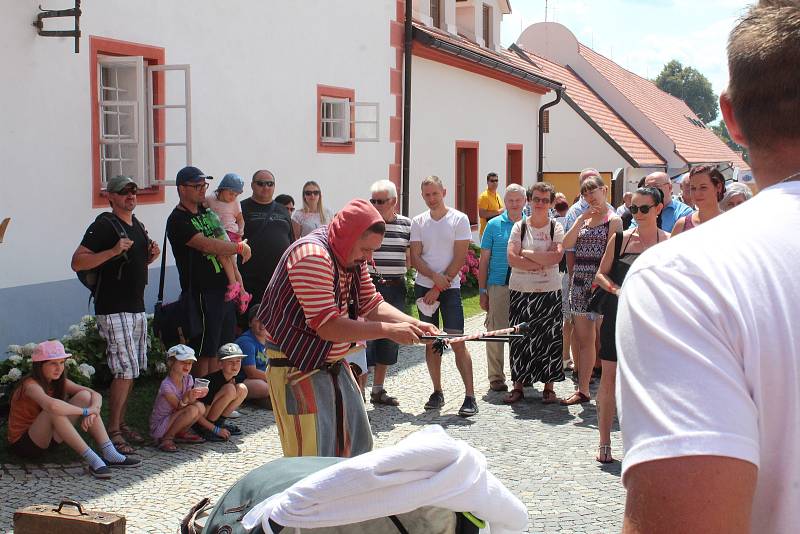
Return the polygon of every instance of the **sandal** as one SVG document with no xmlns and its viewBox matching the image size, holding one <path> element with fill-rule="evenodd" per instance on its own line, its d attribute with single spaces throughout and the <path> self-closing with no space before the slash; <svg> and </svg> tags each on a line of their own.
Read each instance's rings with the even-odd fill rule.
<svg viewBox="0 0 800 534">
<path fill-rule="evenodd" d="M 502 401 L 507 404 L 512 404 L 517 402 L 525 398 L 524 393 L 522 389 L 518 389 L 514 388 Z"/>
<path fill-rule="evenodd" d="M 108 432 L 109 438 L 117 451 L 121 454 L 126 456 L 135 453 L 135 449 L 127 442 L 121 430 L 116 430 Z"/>
<path fill-rule="evenodd" d="M 566 399 L 562 399 L 560 402 L 561 405 L 569 406 L 571 405 L 588 403 L 592 399 L 578 390 L 573 395 Z"/>
<path fill-rule="evenodd" d="M 370 393 L 370 400 L 372 404 L 378 404 L 390 406 L 398 406 L 399 404 L 398 399 L 392 396 L 388 395 L 385 390 L 382 390 L 378 393 Z"/>
<path fill-rule="evenodd" d="M 159 443 L 157 448 L 163 452 L 173 453 L 178 451 L 178 449 L 173 438 L 162 438 Z"/>
<path fill-rule="evenodd" d="M 252 295 L 244 290 L 243 286 L 238 296 L 238 310 L 241 315 L 245 314 L 249 307 L 250 303 L 252 299 Z"/>
<path fill-rule="evenodd" d="M 146 440 L 143 436 L 136 431 L 130 428 L 127 424 L 124 423 L 120 425 L 120 430 L 125 439 L 130 443 L 137 444 L 144 444 Z"/>
<path fill-rule="evenodd" d="M 238 282 L 231 283 L 233 284 L 228 284 L 224 298 L 225 302 L 233 301 L 238 297 L 241 291 L 242 287 Z"/>
<path fill-rule="evenodd" d="M 174 442 L 179 443 L 195 444 L 200 443 L 204 443 L 206 440 L 202 437 L 193 431 L 188 430 L 186 431 L 180 432 L 175 435 Z"/>
<path fill-rule="evenodd" d="M 609 464 L 614 462 L 611 452 L 611 448 L 610 444 L 608 445 L 600 445 L 598 448 L 598 454 L 595 458 L 597 462 L 604 464 Z"/>
<path fill-rule="evenodd" d="M 555 403 L 559 400 L 554 390 L 548 389 L 544 389 L 542 395 L 542 404 L 551 404 Z"/>
</svg>

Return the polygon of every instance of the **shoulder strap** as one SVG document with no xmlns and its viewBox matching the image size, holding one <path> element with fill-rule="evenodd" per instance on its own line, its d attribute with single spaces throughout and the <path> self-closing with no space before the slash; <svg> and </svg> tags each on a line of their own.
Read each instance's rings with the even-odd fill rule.
<svg viewBox="0 0 800 534">
<path fill-rule="evenodd" d="M 623 238 L 623 233 L 620 229 L 615 232 L 615 249 L 614 260 L 615 262 L 620 258 L 621 249 Z"/>
<path fill-rule="evenodd" d="M 99 217 L 108 222 L 114 229 L 117 233 L 120 238 L 128 238 L 127 234 L 124 228 L 117 217 L 113 213 L 105 212 L 101 213 Z"/>
<path fill-rule="evenodd" d="M 550 219 L 550 239 L 552 242 L 554 237 L 555 221 L 552 219 Z"/>
<path fill-rule="evenodd" d="M 165 282 L 165 271 L 167 251 L 167 228 L 165 227 L 163 246 L 162 245 L 161 253 L 162 257 L 159 281 L 159 286 L 156 304 L 156 306 L 160 305 L 163 301 L 164 288 Z"/>
<path fill-rule="evenodd" d="M 525 237 L 526 233 L 527 223 L 526 217 L 523 217 L 520 222 L 521 226 L 520 239 L 521 245 L 523 244 Z"/>
</svg>

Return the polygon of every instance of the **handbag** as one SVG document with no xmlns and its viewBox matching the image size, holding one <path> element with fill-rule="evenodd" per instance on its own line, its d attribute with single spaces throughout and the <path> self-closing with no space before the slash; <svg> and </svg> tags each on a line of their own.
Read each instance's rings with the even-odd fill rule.
<svg viewBox="0 0 800 534">
<path fill-rule="evenodd" d="M 167 233 L 165 229 L 158 294 L 154 308 L 153 327 L 154 334 L 160 339 L 165 348 L 171 347 L 177 344 L 186 344 L 201 333 L 203 328 L 203 320 L 200 309 L 191 288 L 192 260 L 189 256 L 189 286 L 186 290 L 182 290 L 178 300 L 170 303 L 163 304 L 167 247 Z"/>
<path fill-rule="evenodd" d="M 592 293 L 589 300 L 588 311 L 604 315 L 609 306 L 617 296 L 608 292 L 601 287 L 597 286 Z M 614 260 L 608 275 L 618 286 L 621 282 L 619 274 L 619 260 L 623 238 L 622 231 L 618 230 L 615 234 L 615 241 Z"/>
</svg>

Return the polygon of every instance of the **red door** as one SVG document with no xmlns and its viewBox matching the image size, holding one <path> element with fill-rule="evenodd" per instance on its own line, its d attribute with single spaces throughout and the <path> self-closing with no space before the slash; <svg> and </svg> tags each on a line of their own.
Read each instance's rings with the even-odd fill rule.
<svg viewBox="0 0 800 534">
<path fill-rule="evenodd" d="M 478 153 L 479 143 L 470 141 L 456 141 L 456 156 L 455 175 L 456 189 L 455 193 L 456 201 L 456 209 L 465 213 L 468 217 L 471 224 L 478 224 Z"/>
</svg>

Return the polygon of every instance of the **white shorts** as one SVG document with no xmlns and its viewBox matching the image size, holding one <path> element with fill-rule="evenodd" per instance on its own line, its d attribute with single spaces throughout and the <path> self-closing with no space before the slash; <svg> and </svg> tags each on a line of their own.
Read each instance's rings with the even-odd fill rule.
<svg viewBox="0 0 800 534">
<path fill-rule="evenodd" d="M 99 333 L 107 343 L 107 359 L 109 368 L 114 378 L 131 379 L 137 378 L 142 370 L 147 368 L 148 331 L 146 312 L 132 313 L 123 312 L 109 315 L 97 315 L 96 320 Z"/>
</svg>

